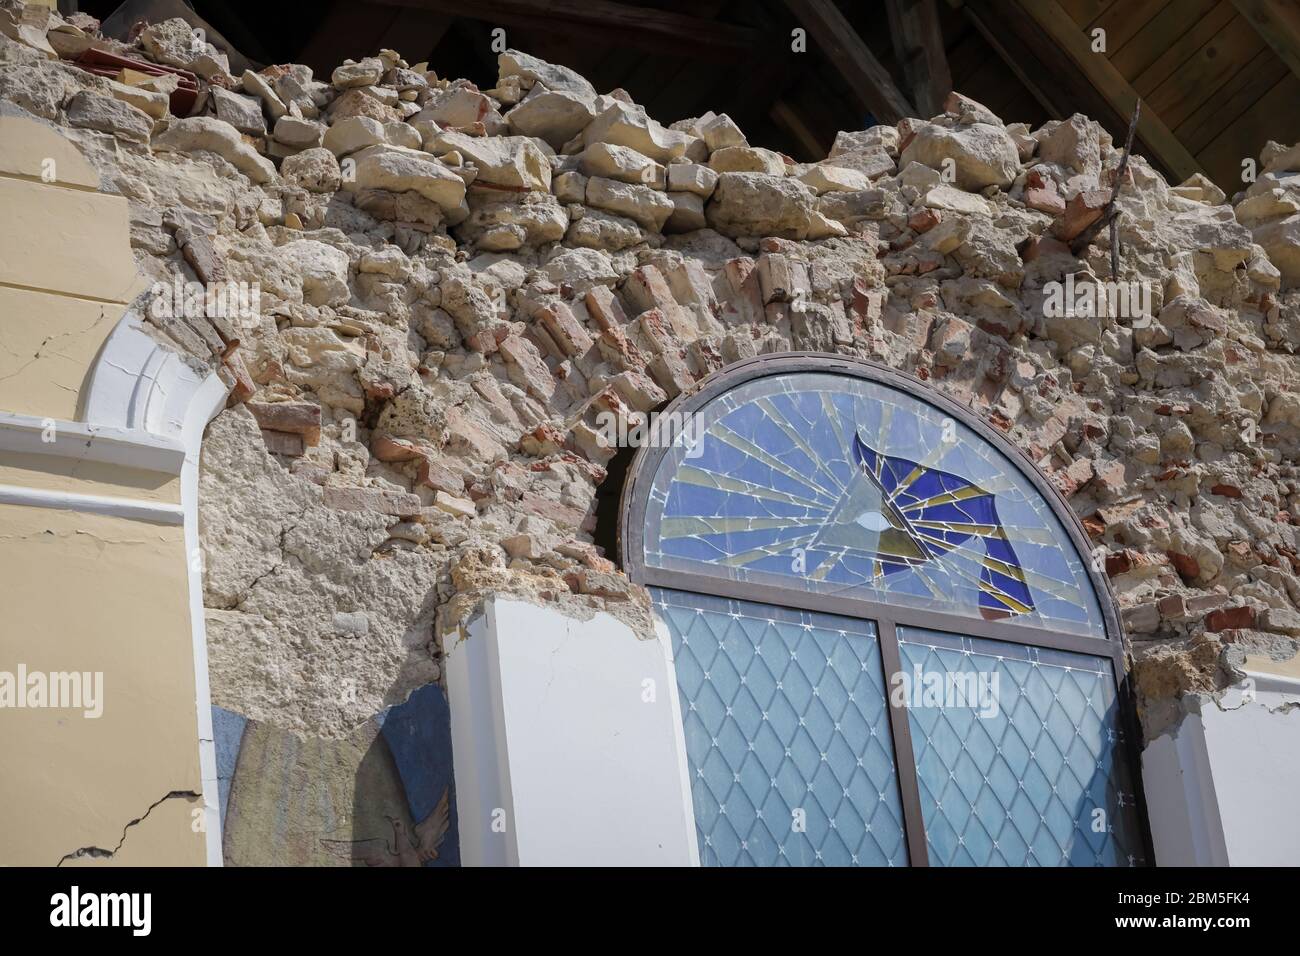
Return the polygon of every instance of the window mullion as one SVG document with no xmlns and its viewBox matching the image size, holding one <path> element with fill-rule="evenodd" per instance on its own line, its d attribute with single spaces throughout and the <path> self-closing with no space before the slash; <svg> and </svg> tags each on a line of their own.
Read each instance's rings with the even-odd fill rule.
<svg viewBox="0 0 1300 956">
<path fill-rule="evenodd" d="M 885 680 L 887 704 L 895 757 L 896 772 L 904 818 L 904 826 L 911 866 L 928 867 L 928 852 L 919 791 L 919 784 L 907 710 L 906 695 L 901 695 L 896 706 L 892 690 L 896 676 L 902 672 L 901 658 L 895 624 L 890 620 L 877 618 L 876 623 Z"/>
</svg>

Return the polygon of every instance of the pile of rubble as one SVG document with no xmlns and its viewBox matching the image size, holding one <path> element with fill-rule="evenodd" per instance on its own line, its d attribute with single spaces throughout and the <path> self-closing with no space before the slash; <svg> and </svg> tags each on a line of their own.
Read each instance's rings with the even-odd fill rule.
<svg viewBox="0 0 1300 956">
<path fill-rule="evenodd" d="M 485 592 L 510 591 L 586 614 L 604 608 L 645 629 L 648 603 L 593 542 L 595 497 L 614 451 L 594 426 L 596 413 L 645 414 L 727 364 L 759 354 L 799 349 L 868 357 L 913 374 L 991 420 L 1053 477 L 1100 548 L 1124 614 L 1149 733 L 1159 730 L 1178 692 L 1214 692 L 1246 652 L 1292 657 L 1300 631 L 1300 358 L 1300 148 L 1267 147 L 1258 180 L 1231 200 L 1202 177 L 1173 188 L 1135 156 L 1119 196 L 1120 282 L 1142 284 L 1151 297 L 1150 316 L 1115 315 L 1103 293 L 1092 310 L 1053 307 L 1060 280 L 1094 293 L 1111 274 L 1106 232 L 1074 255 L 1070 247 L 1102 214 L 1121 155 L 1107 132 L 1079 114 L 1032 131 L 955 94 L 936 118 L 839 134 L 827 159 L 806 164 L 751 143 L 726 114 L 657 123 L 621 89 L 602 94 L 575 72 L 512 50 L 500 55 L 496 88 L 483 90 L 385 50 L 318 78 L 304 65 L 281 65 L 232 77 L 223 56 L 178 19 L 147 26 L 131 45 L 96 38 L 93 21 L 0 1 L 0 99 L 62 130 L 130 204 L 135 254 L 150 279 L 256 284 L 258 313 L 242 323 L 156 317 L 158 333 L 222 372 L 232 386 L 232 407 L 213 422 L 205 444 L 201 497 L 214 702 L 297 731 L 332 737 L 438 676 L 438 632 L 453 632 Z M 110 77 L 78 65 L 88 48 L 153 65 Z M 171 113 L 186 83 L 198 89 L 187 116 Z"/>
</svg>

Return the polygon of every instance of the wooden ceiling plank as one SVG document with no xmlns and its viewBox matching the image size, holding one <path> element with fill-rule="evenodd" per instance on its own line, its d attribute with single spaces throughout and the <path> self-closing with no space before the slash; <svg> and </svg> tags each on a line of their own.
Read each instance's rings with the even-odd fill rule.
<svg viewBox="0 0 1300 956">
<path fill-rule="evenodd" d="M 616 41 L 621 46 L 675 54 L 700 53 L 734 59 L 750 56 L 768 45 L 768 38 L 751 29 L 702 18 L 603 0 L 476 0 L 472 4 L 460 0 L 372 0 L 380 5 L 430 10 L 483 21 L 506 27 L 512 26 L 542 32 L 585 35 L 604 42 Z"/>
<path fill-rule="evenodd" d="M 1089 31 L 1095 28 L 1104 29 L 1107 55 L 1112 55 L 1121 49 L 1169 4 L 1170 0 L 1128 0 L 1110 7 L 1088 25 Z"/>
<path fill-rule="evenodd" d="M 1289 144 L 1300 139 L 1300 114 L 1293 107 L 1300 98 L 1300 78 L 1287 71 L 1280 82 L 1259 99 L 1257 103 L 1230 123 L 1223 125 L 1219 134 L 1198 156 L 1208 175 L 1228 193 L 1246 186 L 1241 180 L 1242 161 L 1249 158 L 1257 159 L 1263 147 L 1270 139 Z"/>
<path fill-rule="evenodd" d="M 1250 22 L 1288 67 L 1295 76 L 1300 77 L 1300 7 L 1295 6 L 1292 0 L 1231 0 L 1234 6 Z"/>
<path fill-rule="evenodd" d="M 658 117 L 672 117 L 666 121 L 671 122 L 688 117 L 673 115 L 680 107 L 681 97 L 677 94 L 678 86 L 683 80 L 682 74 L 694 75 L 699 65 L 694 59 L 680 58 L 666 62 L 660 58 L 648 59 L 629 75 L 623 86 L 638 102 L 645 106 L 650 115 Z M 713 21 L 726 5 L 726 0 L 674 0 L 670 3 L 661 4 L 660 8 L 679 13 L 689 9 L 692 16 Z"/>
<path fill-rule="evenodd" d="M 429 60 L 434 49 L 447 33 L 453 22 L 453 16 L 423 10 L 405 9 L 400 11 L 379 41 L 381 47 L 397 50 L 411 64 Z"/>
<path fill-rule="evenodd" d="M 952 76 L 947 58 L 935 0 L 886 0 L 886 6 L 895 53 L 903 69 L 913 101 L 925 116 L 933 116 L 943 111 L 944 101 L 953 88 Z"/>
<path fill-rule="evenodd" d="M 783 99 L 798 112 L 804 124 L 818 141 L 819 149 L 811 154 L 813 161 L 819 161 L 826 158 L 837 134 L 843 129 L 860 129 L 860 124 L 846 120 L 846 108 L 828 85 L 826 79 L 814 71 L 807 71 L 786 92 Z"/>
<path fill-rule="evenodd" d="M 1118 71 L 1126 77 L 1135 77 L 1157 60 L 1171 44 L 1190 29 L 1201 19 L 1209 15 L 1222 0 L 1172 0 L 1121 45 L 1107 43 L 1108 56 Z"/>
<path fill-rule="evenodd" d="M 1035 22 L 1105 98 L 1116 112 L 1131 115 L 1138 96 L 1125 78 L 1104 55 L 1093 53 L 1088 35 L 1063 12 L 1055 0 L 1020 0 L 1019 8 Z M 1138 128 L 1145 144 L 1174 175 L 1181 181 L 1203 170 L 1197 160 L 1174 135 L 1153 110 L 1143 108 Z"/>
<path fill-rule="evenodd" d="M 953 78 L 954 89 L 961 90 L 965 89 L 966 79 L 983 68 L 990 58 L 988 45 L 979 34 L 977 30 L 972 30 L 960 38 L 950 50 L 949 57 L 950 68 Z"/>
<path fill-rule="evenodd" d="M 1274 57 L 1257 65 L 1246 63 L 1186 120 L 1174 131 L 1194 155 L 1199 154 L 1235 119 L 1253 108 L 1263 96 L 1290 73 L 1287 68 L 1278 58 Z"/>
<path fill-rule="evenodd" d="M 1143 97 L 1149 97 L 1153 90 L 1166 80 L 1171 79 L 1177 82 L 1181 79 L 1189 62 L 1238 17 L 1229 3 L 1220 3 L 1188 31 L 1168 45 L 1156 61 L 1131 80 L 1131 86 Z"/>
<path fill-rule="evenodd" d="M 1071 18 L 1075 22 L 1081 27 L 1085 27 L 1108 10 L 1116 5 L 1116 0 L 1061 0 L 1061 6 Z M 1118 5 L 1123 6 L 1124 2 Z"/>
<path fill-rule="evenodd" d="M 1252 69 L 1258 69 L 1263 59 L 1273 59 L 1265 43 L 1244 18 L 1234 13 L 1231 22 L 1178 68 L 1176 72 L 1149 93 L 1145 100 L 1178 135 L 1178 129 L 1201 105 L 1234 76 L 1243 64 L 1252 64 Z"/>
<path fill-rule="evenodd" d="M 857 98 L 881 123 L 894 124 L 904 117 L 917 116 L 917 111 L 894 83 L 891 76 L 831 0 L 784 0 L 786 5 L 843 77 Z"/>
</svg>

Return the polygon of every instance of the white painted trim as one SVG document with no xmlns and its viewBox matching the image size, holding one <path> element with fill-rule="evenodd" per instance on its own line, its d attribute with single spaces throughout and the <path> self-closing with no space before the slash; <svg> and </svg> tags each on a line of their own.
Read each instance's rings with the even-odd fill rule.
<svg viewBox="0 0 1300 956">
<path fill-rule="evenodd" d="M 218 867 L 223 865 L 220 806 L 207 653 L 199 520 L 199 476 L 201 445 L 207 424 L 225 407 L 228 388 L 214 372 L 208 376 L 193 395 L 185 415 L 182 439 L 186 451 L 181 476 L 181 492 L 189 590 L 200 764 L 204 808 L 207 864 Z"/>
<path fill-rule="evenodd" d="M 178 441 L 183 438 L 193 397 L 210 373 L 196 360 L 165 346 L 144 331 L 142 318 L 129 308 L 102 346 L 81 399 L 80 418 L 86 422 Z"/>
<path fill-rule="evenodd" d="M 209 866 L 223 866 L 220 808 L 207 653 L 198 508 L 200 451 L 205 427 L 225 405 L 228 388 L 218 375 L 195 360 L 162 345 L 143 330 L 140 317 L 129 308 L 103 345 L 82 394 L 81 413 L 86 434 L 94 439 L 86 448 L 98 448 L 103 460 L 181 475 L 181 505 L 165 505 L 175 516 L 172 523 L 183 524 L 195 685 L 196 727 L 203 798 L 206 861 Z M 30 430 L 30 423 L 21 422 L 16 430 Z"/>
<path fill-rule="evenodd" d="M 181 505 L 170 503 L 29 488 L 0 484 L 0 503 L 92 513 L 173 525 L 179 525 L 185 521 Z"/>
<path fill-rule="evenodd" d="M 184 458 L 184 449 L 179 441 L 154 435 L 147 432 L 93 424 L 36 417 L 0 411 L 0 452 L 47 456 L 102 463 L 169 474 L 179 474 Z M 48 435 L 54 441 L 45 441 Z"/>
<path fill-rule="evenodd" d="M 1160 866 L 1228 866 L 1228 857 L 1223 822 L 1218 803 L 1201 716 L 1195 711 L 1186 714 L 1172 730 L 1149 742 L 1142 755 L 1142 775 L 1156 864 Z"/>
<path fill-rule="evenodd" d="M 1247 669 L 1243 672 L 1246 677 L 1255 681 L 1255 692 L 1260 694 L 1265 693 L 1271 693 L 1281 695 L 1300 695 L 1300 679 L 1284 675 Z"/>
<path fill-rule="evenodd" d="M 652 604 L 656 636 L 666 658 L 670 680 L 667 690 L 667 702 L 671 711 L 674 734 L 673 744 L 680 788 L 679 798 L 685 809 L 689 832 L 689 866 L 700 867 L 697 827 L 694 814 L 694 799 L 691 787 L 690 764 L 684 733 L 684 723 L 675 671 L 675 659 L 671 634 L 666 622 L 656 613 Z"/>
<path fill-rule="evenodd" d="M 462 866 L 519 866 L 516 828 L 508 825 L 504 832 L 493 829 L 493 812 L 513 806 L 509 780 L 509 760 L 495 636 L 496 630 L 495 601 L 489 600 L 480 614 L 466 624 L 458 639 L 448 644 L 444 639 L 444 660 L 448 690 L 460 852 Z M 453 688 L 466 688 L 466 693 L 457 693 Z"/>
<path fill-rule="evenodd" d="M 1300 701 L 1300 680 L 1289 676 L 1247 669 L 1242 680 L 1215 696 L 1188 694 L 1181 700 L 1182 716 L 1173 727 L 1147 743 L 1142 755 L 1142 771 L 1157 865 L 1168 866 L 1293 865 L 1300 861 L 1300 827 L 1282 795 L 1294 792 L 1299 775 L 1295 770 L 1297 717 L 1288 717 L 1287 705 Z"/>
</svg>

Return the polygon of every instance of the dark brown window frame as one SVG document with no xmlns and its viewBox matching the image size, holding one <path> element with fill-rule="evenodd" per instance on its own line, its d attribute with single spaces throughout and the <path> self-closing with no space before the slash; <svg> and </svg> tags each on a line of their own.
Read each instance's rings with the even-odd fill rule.
<svg viewBox="0 0 1300 956">
<path fill-rule="evenodd" d="M 681 394 L 663 408 L 660 414 L 689 416 L 738 386 L 757 379 L 801 372 L 817 372 L 850 376 L 892 387 L 954 418 L 1004 455 L 1048 504 L 1064 530 L 1094 588 L 1101 611 L 1105 638 L 1055 633 L 1047 629 L 799 589 L 786 586 L 750 583 L 647 566 L 644 560 L 645 518 L 649 492 L 668 447 L 649 445 L 639 448 L 628 471 L 619 507 L 618 547 L 624 571 L 635 584 L 821 612 L 875 622 L 886 683 L 902 670 L 897 628 L 912 627 L 1110 658 L 1145 858 L 1154 860 L 1138 756 L 1141 742 L 1133 695 L 1125 663 L 1125 638 L 1110 580 L 1092 566 L 1090 542 L 1079 519 L 1057 490 L 1020 448 L 968 408 L 911 375 L 870 360 L 808 351 L 767 354 L 735 363 L 704 378 L 693 392 Z M 887 697 L 910 865 L 928 867 L 928 852 L 906 702 L 899 705 Z"/>
</svg>

